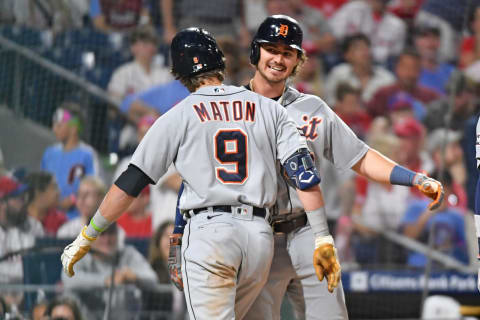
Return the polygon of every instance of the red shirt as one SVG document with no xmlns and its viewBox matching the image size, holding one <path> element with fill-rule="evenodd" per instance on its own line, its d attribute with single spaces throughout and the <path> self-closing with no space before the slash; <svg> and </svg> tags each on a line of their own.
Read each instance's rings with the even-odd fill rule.
<svg viewBox="0 0 480 320">
<path fill-rule="evenodd" d="M 367 110 L 369 114 L 373 117 L 382 116 L 387 115 L 389 110 L 388 107 L 389 99 L 396 94 L 402 92 L 406 92 L 399 85 L 400 84 L 396 83 L 389 86 L 383 87 L 378 90 L 374 95 L 367 105 Z M 407 92 L 409 94 L 414 98 L 422 103 L 426 104 L 441 97 L 441 95 L 437 92 L 421 85 L 417 85 L 412 92 Z"/>
<path fill-rule="evenodd" d="M 310 6 L 318 9 L 327 17 L 331 17 L 339 8 L 349 0 L 306 0 L 305 3 Z"/>
<path fill-rule="evenodd" d="M 366 134 L 370 127 L 371 122 L 371 118 L 367 112 L 363 110 L 361 110 L 354 114 L 347 115 L 343 114 L 337 112 L 337 114 L 352 130 L 359 138 L 364 138 Z"/>
<path fill-rule="evenodd" d="M 129 212 L 125 212 L 116 222 L 123 228 L 126 233 L 126 237 L 141 237 L 139 238 L 150 237 L 152 234 L 152 218 L 150 213 L 146 218 L 140 219 L 136 219 L 131 216 Z"/>
<path fill-rule="evenodd" d="M 47 236 L 56 236 L 56 234 L 58 230 L 68 219 L 66 215 L 61 211 L 60 211 L 55 208 L 53 208 L 48 211 L 46 217 L 42 220 L 42 224 L 45 232 Z"/>
</svg>

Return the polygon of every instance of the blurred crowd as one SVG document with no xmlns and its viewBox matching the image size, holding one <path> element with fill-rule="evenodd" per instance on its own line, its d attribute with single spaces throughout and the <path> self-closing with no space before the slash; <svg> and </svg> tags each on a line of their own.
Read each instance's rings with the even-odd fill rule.
<svg viewBox="0 0 480 320">
<path fill-rule="evenodd" d="M 413 189 L 375 184 L 348 172 L 336 172 L 334 168 L 319 168 L 329 183 L 322 185 L 327 204 L 330 227 L 335 236 L 342 264 L 363 267 L 397 265 L 419 268 L 426 267 L 426 256 L 385 240 L 384 233 L 391 231 L 430 246 L 466 264 L 470 263 L 472 248 L 477 249 L 471 230 L 477 172 L 474 153 L 480 97 L 480 0 L 205 0 L 5 0 L 0 3 L 0 24 L 13 24 L 49 31 L 54 36 L 71 29 L 88 28 L 128 42 L 132 60 L 118 67 L 113 73 L 105 89 L 118 106 L 122 119 L 120 126 L 107 123 L 115 137 L 112 150 L 121 157 L 111 181 L 104 178 L 96 150 L 81 140 L 89 118 L 81 101 L 68 101 L 56 106 L 51 127 L 58 143 L 47 148 L 39 162 L 40 171 L 30 172 L 0 167 L 0 283 L 24 283 L 21 255 L 41 238 L 66 239 L 74 238 L 93 215 L 109 186 L 127 166 L 133 151 L 154 121 L 188 95 L 188 90 L 170 76 L 167 55 L 160 59 L 159 46 L 167 46 L 177 31 L 190 26 L 201 26 L 214 34 L 226 56 L 226 84 L 246 85 L 255 71 L 248 61 L 250 42 L 259 23 L 268 15 L 286 14 L 298 20 L 304 32 L 303 48 L 309 57 L 290 84 L 300 91 L 319 96 L 370 146 L 411 170 L 424 171 L 445 185 L 445 201 L 441 207 L 433 211 L 427 210 L 428 201 Z M 118 222 L 105 232 L 95 244 L 93 253 L 78 263 L 75 278 L 56 277 L 70 295 L 47 302 L 39 299 L 32 313 L 34 319 L 43 319 L 35 313 L 56 317 L 55 310 L 62 307 L 67 310 L 58 319 L 82 319 L 82 309 L 103 308 L 107 301 L 102 290 L 92 292 L 91 287 L 108 287 L 114 285 L 133 285 L 135 290 L 118 293 L 112 298 L 116 312 L 147 310 L 173 312 L 181 318 L 184 311 L 183 296 L 174 290 L 169 294 L 156 292 L 151 286 L 170 283 L 165 261 L 168 254 L 168 236 L 172 231 L 174 211 L 181 178 L 172 167 L 158 183 L 145 189 Z M 2 311 L 20 309 L 26 304 L 21 294 L 7 294 L 3 298 Z M 113 262 L 116 266 L 115 275 L 110 275 Z M 101 301 L 101 306 L 90 306 L 96 301 Z"/>
</svg>

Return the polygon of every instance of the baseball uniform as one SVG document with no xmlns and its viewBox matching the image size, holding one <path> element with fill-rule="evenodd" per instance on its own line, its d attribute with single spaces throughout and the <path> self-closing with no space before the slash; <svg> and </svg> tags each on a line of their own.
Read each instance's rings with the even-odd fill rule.
<svg viewBox="0 0 480 320">
<path fill-rule="evenodd" d="M 343 290 L 341 283 L 331 295 L 327 289 L 327 281 L 318 281 L 312 262 L 314 247 L 314 238 L 312 230 L 308 224 L 287 233 L 276 233 L 274 237 L 275 241 L 274 258 L 267 283 L 247 315 L 246 319 L 280 319 L 280 309 L 285 292 L 292 303 L 297 319 L 348 319 Z M 368 146 L 356 137 L 349 127 L 319 98 L 315 96 L 301 93 L 288 86 L 279 100 L 306 138 L 310 149 L 314 154 L 316 168 L 321 168 L 323 162 L 328 161 L 334 165 L 337 170 L 348 170 L 362 158 L 368 150 Z M 304 209 L 293 189 L 280 182 L 277 203 L 279 214 L 290 214 L 294 216 L 304 216 Z"/>
<path fill-rule="evenodd" d="M 141 142 L 133 156 L 131 162 L 155 182 L 165 173 L 172 162 L 184 181 L 184 189 L 178 205 L 186 215 L 191 216 L 185 228 L 182 246 L 182 273 L 188 310 L 191 319 L 242 319 L 266 281 L 273 253 L 273 234 L 265 216 L 269 213 L 263 209 L 273 206 L 276 200 L 278 180 L 275 161 L 283 162 L 299 149 L 307 147 L 306 141 L 299 133 L 294 122 L 288 118 L 287 112 L 278 103 L 242 88 L 222 85 L 202 87 L 157 120 Z"/>
</svg>

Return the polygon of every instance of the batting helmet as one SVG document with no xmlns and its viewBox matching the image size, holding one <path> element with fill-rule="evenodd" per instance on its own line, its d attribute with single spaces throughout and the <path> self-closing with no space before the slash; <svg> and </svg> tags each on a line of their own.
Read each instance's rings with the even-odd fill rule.
<svg viewBox="0 0 480 320">
<path fill-rule="evenodd" d="M 286 15 L 274 15 L 266 18 L 259 27 L 255 36 L 251 44 L 250 60 L 253 65 L 257 64 L 260 57 L 260 43 L 282 43 L 303 53 L 302 45 L 303 33 L 297 21 L 294 19 Z"/>
<path fill-rule="evenodd" d="M 205 29 L 193 27 L 185 29 L 176 34 L 172 41 L 171 46 L 172 72 L 187 77 L 202 73 L 215 69 L 223 69 L 225 68 L 223 52 L 219 48 L 214 38 Z"/>
</svg>

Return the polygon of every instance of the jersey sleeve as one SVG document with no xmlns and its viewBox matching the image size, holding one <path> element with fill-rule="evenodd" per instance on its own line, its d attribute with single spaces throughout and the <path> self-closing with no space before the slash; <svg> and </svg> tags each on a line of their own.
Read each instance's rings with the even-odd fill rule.
<svg viewBox="0 0 480 320">
<path fill-rule="evenodd" d="M 177 106 L 176 108 L 165 114 L 157 120 L 149 130 L 138 146 L 133 155 L 130 163 L 136 166 L 146 174 L 150 179 L 156 183 L 162 175 L 166 173 L 169 167 L 175 159 L 183 136 L 183 133 L 186 129 L 187 124 L 183 117 L 181 106 Z"/>
<path fill-rule="evenodd" d="M 294 121 L 289 117 L 285 109 L 279 104 L 275 102 L 275 107 L 277 111 L 276 135 L 277 149 L 277 159 L 283 164 L 285 160 L 295 152 L 301 148 L 308 148 L 305 138 L 301 136 Z"/>
<path fill-rule="evenodd" d="M 324 147 L 323 154 L 325 158 L 332 162 L 337 169 L 344 170 L 348 169 L 355 165 L 366 153 L 369 149 L 367 145 L 355 135 L 355 134 L 329 107 L 325 105 L 327 115 L 324 119 L 325 123 L 323 127 L 324 131 Z"/>
</svg>

